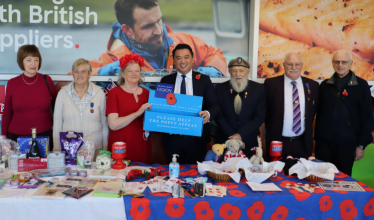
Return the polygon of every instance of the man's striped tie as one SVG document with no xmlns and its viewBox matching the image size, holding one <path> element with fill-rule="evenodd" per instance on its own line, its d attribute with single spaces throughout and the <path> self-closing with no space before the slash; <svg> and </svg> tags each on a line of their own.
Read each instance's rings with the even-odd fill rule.
<svg viewBox="0 0 374 220">
<path fill-rule="evenodd" d="M 292 129 L 295 134 L 297 134 L 300 132 L 301 128 L 301 114 L 299 98 L 297 86 L 297 82 L 296 81 L 292 81 L 291 83 L 293 86 L 292 92 L 293 108 L 293 129 Z"/>
</svg>

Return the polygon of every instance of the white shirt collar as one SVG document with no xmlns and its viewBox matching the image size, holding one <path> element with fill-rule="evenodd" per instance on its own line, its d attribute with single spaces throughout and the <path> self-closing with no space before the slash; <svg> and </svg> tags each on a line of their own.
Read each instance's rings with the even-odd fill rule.
<svg viewBox="0 0 374 220">
<path fill-rule="evenodd" d="M 296 81 L 297 83 L 297 85 L 301 85 L 302 84 L 302 80 L 300 75 L 297 80 L 291 80 L 290 77 L 289 79 L 285 73 L 284 76 L 284 77 L 286 84 L 293 85 L 291 83 L 292 81 Z"/>
<path fill-rule="evenodd" d="M 192 79 L 192 68 L 189 73 L 186 74 L 186 78 L 191 79 Z M 177 71 L 177 77 L 178 77 L 182 78 L 181 74 L 182 75 L 181 73 Z"/>
</svg>

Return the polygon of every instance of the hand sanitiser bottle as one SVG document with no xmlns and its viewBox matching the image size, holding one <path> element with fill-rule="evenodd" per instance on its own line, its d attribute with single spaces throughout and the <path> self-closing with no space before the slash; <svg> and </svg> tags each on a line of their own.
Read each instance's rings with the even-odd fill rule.
<svg viewBox="0 0 374 220">
<path fill-rule="evenodd" d="M 179 155 L 175 154 L 173 154 L 172 162 L 170 163 L 169 168 L 169 176 L 170 178 L 174 177 L 175 178 L 179 178 L 179 170 L 180 166 L 178 162 L 177 161 L 176 155 L 177 156 L 179 157 Z"/>
</svg>

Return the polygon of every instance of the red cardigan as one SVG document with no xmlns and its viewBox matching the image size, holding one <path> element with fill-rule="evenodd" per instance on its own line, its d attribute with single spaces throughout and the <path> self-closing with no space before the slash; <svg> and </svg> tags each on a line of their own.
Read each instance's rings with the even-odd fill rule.
<svg viewBox="0 0 374 220">
<path fill-rule="evenodd" d="M 38 133 L 44 132 L 52 129 L 53 123 L 53 118 L 50 113 L 51 96 L 48 90 L 43 74 L 38 73 L 33 77 L 28 77 L 23 74 L 9 80 L 7 84 L 5 102 L 1 131 L 2 135 L 7 135 L 8 132 L 20 135 L 31 135 L 31 128 L 36 128 Z M 51 78 L 47 75 L 46 77 L 49 84 L 49 87 L 54 101 L 57 94 L 54 84 Z M 25 81 L 28 83 L 36 82 L 31 85 L 26 84 Z"/>
</svg>

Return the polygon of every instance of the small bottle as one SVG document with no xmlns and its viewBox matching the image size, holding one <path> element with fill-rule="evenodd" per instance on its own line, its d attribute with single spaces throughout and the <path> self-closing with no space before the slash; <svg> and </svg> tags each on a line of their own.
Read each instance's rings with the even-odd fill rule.
<svg viewBox="0 0 374 220">
<path fill-rule="evenodd" d="M 36 135 L 36 128 L 33 128 L 32 131 L 32 143 L 30 149 L 30 151 L 28 155 L 29 155 L 28 158 L 32 159 L 41 158 L 41 154 L 39 148 L 37 144 Z"/>
<path fill-rule="evenodd" d="M 178 162 L 177 161 L 176 155 L 177 156 L 179 157 L 179 155 L 175 154 L 173 154 L 172 162 L 170 163 L 169 168 L 169 177 L 172 178 L 172 177 L 177 178 L 179 177 L 179 172 L 180 166 Z"/>
</svg>

